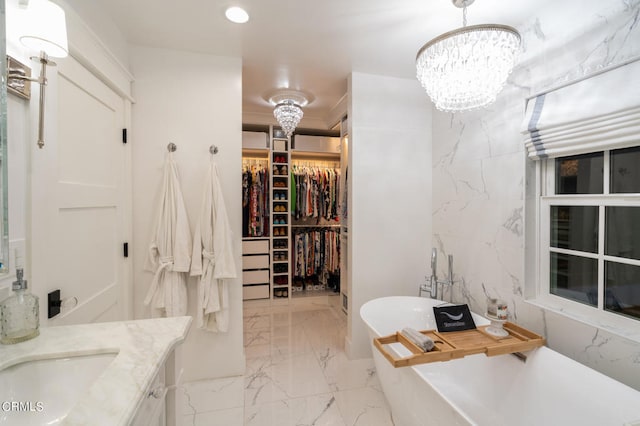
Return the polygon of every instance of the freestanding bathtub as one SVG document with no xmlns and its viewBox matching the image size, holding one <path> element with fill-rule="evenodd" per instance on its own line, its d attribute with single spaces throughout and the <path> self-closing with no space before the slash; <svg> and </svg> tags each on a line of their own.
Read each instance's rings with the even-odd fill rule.
<svg viewBox="0 0 640 426">
<path fill-rule="evenodd" d="M 360 314 L 369 330 L 375 365 L 396 426 L 439 425 L 492 425 L 547 425 L 640 426 L 640 392 L 545 347 L 527 352 L 526 363 L 511 354 L 489 357 L 480 354 L 450 361 L 425 364 L 409 367 L 394 368 L 373 345 L 373 338 L 392 334 L 407 326 L 420 330 L 436 328 L 432 307 L 444 303 L 438 300 L 417 297 L 398 296 L 373 299 L 362 306 Z M 394 356 L 407 356 L 411 353 L 399 343 L 388 345 Z M 476 325 L 488 324 L 487 319 L 473 313 Z"/>
</svg>

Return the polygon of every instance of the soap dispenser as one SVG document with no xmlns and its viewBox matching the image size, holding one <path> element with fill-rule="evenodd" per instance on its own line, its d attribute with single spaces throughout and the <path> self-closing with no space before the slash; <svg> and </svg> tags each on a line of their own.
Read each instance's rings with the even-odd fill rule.
<svg viewBox="0 0 640 426">
<path fill-rule="evenodd" d="M 14 344 L 34 338 L 39 335 L 39 304 L 38 297 L 27 291 L 27 280 L 23 279 L 24 272 L 22 268 L 18 268 L 16 271 L 17 280 L 13 282 L 12 287 L 14 294 L 3 301 L 0 305 L 1 330 L 0 339 L 0 343 L 5 344 Z"/>
</svg>

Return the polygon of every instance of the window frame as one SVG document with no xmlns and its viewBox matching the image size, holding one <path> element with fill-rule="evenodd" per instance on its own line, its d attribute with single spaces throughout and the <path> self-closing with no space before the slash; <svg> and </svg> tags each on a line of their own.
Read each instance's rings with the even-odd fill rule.
<svg viewBox="0 0 640 426">
<path fill-rule="evenodd" d="M 640 333 L 640 318 L 636 319 L 604 310 L 604 269 L 605 261 L 611 261 L 640 267 L 640 260 L 605 255 L 605 210 L 607 206 L 640 207 L 640 193 L 630 193 L 610 194 L 610 150 L 596 150 L 603 153 L 603 194 L 555 194 L 555 158 L 536 161 L 536 178 L 539 188 L 536 195 L 536 259 L 536 289 L 534 297 L 530 302 L 589 324 L 615 331 L 622 329 L 636 333 Z M 598 306 L 591 306 L 550 293 L 550 252 L 580 256 L 597 260 Z M 551 206 L 598 206 L 598 238 L 597 253 L 592 253 L 551 247 Z M 640 342 L 640 334 L 636 338 Z"/>
</svg>

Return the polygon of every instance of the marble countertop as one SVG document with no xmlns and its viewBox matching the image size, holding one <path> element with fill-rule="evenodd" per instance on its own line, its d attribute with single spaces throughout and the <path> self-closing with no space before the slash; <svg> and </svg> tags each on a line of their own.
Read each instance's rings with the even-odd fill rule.
<svg viewBox="0 0 640 426">
<path fill-rule="evenodd" d="M 13 345 L 0 345 L 0 370 L 22 362 L 53 358 L 111 353 L 117 353 L 114 359 L 65 418 L 63 425 L 125 425 L 130 423 L 145 396 L 145 392 L 155 375 L 175 346 L 184 341 L 193 318 L 187 316 L 180 317 L 49 327 L 41 328 L 40 335 L 34 339 Z"/>
</svg>

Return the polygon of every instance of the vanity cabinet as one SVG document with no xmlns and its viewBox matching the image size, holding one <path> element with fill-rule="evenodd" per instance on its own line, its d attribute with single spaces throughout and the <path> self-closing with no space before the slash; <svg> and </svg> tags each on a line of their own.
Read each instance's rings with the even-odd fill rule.
<svg viewBox="0 0 640 426">
<path fill-rule="evenodd" d="M 144 397 L 139 407 L 131 424 L 133 426 L 175 426 L 179 424 L 177 417 L 178 410 L 176 404 L 176 381 L 178 373 L 176 370 L 176 358 L 179 354 L 181 347 L 177 347 L 169 356 L 163 365 L 159 368 L 150 384 L 144 392 Z"/>
<path fill-rule="evenodd" d="M 57 407 L 57 410 L 43 410 L 39 412 L 17 412 L 28 416 L 28 424 L 58 424 L 62 418 L 64 424 L 100 426 L 173 426 L 181 424 L 176 405 L 176 387 L 182 369 L 181 344 L 187 336 L 192 320 L 189 316 L 108 322 L 65 326 L 42 327 L 37 338 L 14 345 L 0 345 L 0 373 L 22 363 L 47 361 L 49 364 L 69 359 L 76 374 L 53 375 L 51 380 L 40 380 L 43 374 L 51 375 L 60 370 L 64 364 L 57 364 L 54 370 L 28 369 L 29 373 L 37 370 L 34 379 L 18 381 L 2 380 L 0 400 L 10 401 L 17 396 L 24 400 L 20 395 L 33 395 L 46 407 Z"/>
<path fill-rule="evenodd" d="M 166 398 L 168 392 L 165 382 L 165 373 L 164 369 L 160 369 L 157 373 L 149 387 L 144 392 L 144 399 L 139 407 L 132 423 L 132 426 L 166 426 L 167 422 L 166 409 L 167 409 Z"/>
</svg>

